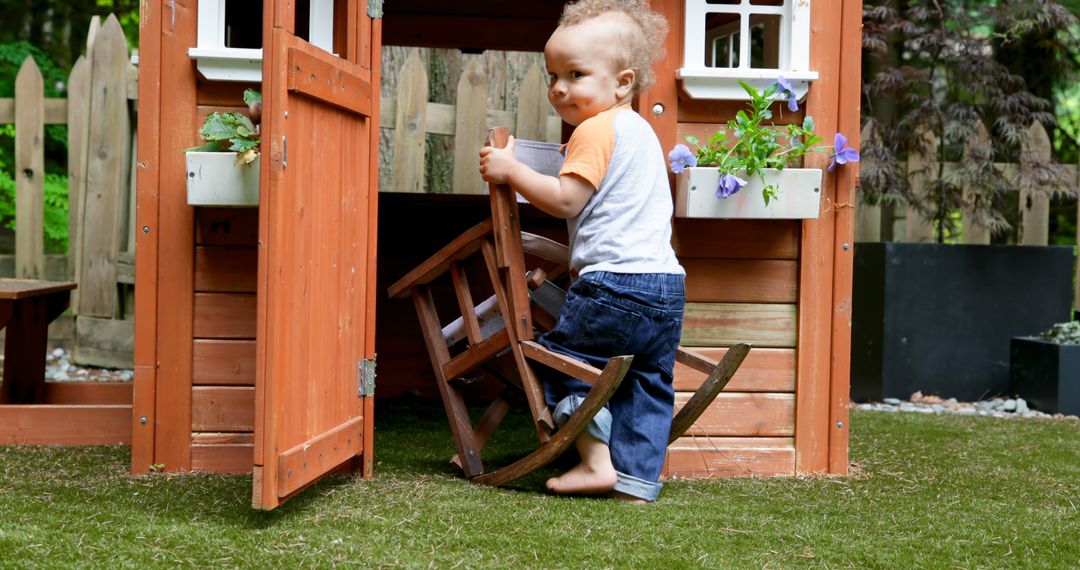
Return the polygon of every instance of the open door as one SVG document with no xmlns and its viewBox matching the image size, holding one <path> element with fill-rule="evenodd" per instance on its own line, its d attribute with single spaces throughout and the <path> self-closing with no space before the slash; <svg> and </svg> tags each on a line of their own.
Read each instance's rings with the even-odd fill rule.
<svg viewBox="0 0 1080 570">
<path fill-rule="evenodd" d="M 361 469 L 367 478 L 372 474 L 375 278 L 380 20 L 372 18 L 365 3 L 349 0 L 332 0 L 332 41 L 321 30 L 319 39 L 336 53 L 314 46 L 301 36 L 315 36 L 315 10 L 330 3 L 265 0 L 263 35 L 263 74 L 262 157 L 259 225 L 257 343 L 253 507 L 270 510 L 323 475 L 338 468 Z"/>
</svg>

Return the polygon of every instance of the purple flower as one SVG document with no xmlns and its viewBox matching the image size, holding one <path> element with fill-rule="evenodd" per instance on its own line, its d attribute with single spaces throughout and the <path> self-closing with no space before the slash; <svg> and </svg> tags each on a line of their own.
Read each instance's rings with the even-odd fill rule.
<svg viewBox="0 0 1080 570">
<path fill-rule="evenodd" d="M 847 147 L 847 138 L 840 133 L 836 133 L 834 140 L 834 153 L 827 169 L 830 173 L 834 170 L 837 164 L 843 165 L 849 162 L 857 162 L 861 159 L 858 151 L 852 148 Z"/>
<path fill-rule="evenodd" d="M 696 157 L 685 144 L 677 144 L 669 154 L 670 168 L 672 172 L 677 174 L 683 171 L 684 168 L 696 166 L 697 162 Z"/>
<path fill-rule="evenodd" d="M 776 82 L 779 88 L 777 92 L 778 95 L 786 95 L 789 110 L 796 113 L 799 109 L 797 97 L 790 82 L 782 76 L 778 76 Z"/>
<path fill-rule="evenodd" d="M 739 178 L 732 174 L 723 174 L 720 178 L 718 187 L 716 191 L 716 198 L 726 198 L 734 194 L 747 184 L 747 181 Z"/>
</svg>

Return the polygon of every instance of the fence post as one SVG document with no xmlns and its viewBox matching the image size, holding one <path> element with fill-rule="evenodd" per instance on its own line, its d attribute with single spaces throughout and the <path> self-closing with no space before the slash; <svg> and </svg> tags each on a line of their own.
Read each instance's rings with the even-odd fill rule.
<svg viewBox="0 0 1080 570">
<path fill-rule="evenodd" d="M 545 140 L 546 134 L 547 112 L 550 106 L 546 99 L 547 85 L 538 66 L 533 64 L 526 73 L 519 87 L 518 96 L 518 104 L 516 112 L 516 123 L 514 132 L 516 138 L 532 140 Z"/>
<path fill-rule="evenodd" d="M 863 200 L 864 192 L 859 186 L 856 193 L 857 198 L 856 211 L 856 242 L 881 242 L 882 209 L 880 205 L 871 205 Z M 861 130 L 860 140 L 864 141 L 869 139 L 873 134 L 871 125 L 867 125 Z"/>
<path fill-rule="evenodd" d="M 394 149 L 392 188 L 394 192 L 424 193 L 427 114 L 427 103 L 429 92 L 428 77 L 417 48 L 412 48 L 398 76 L 393 139 Z"/>
<path fill-rule="evenodd" d="M 33 58 L 28 56 L 20 68 L 15 85 L 15 175 L 16 185 L 15 196 L 15 278 L 45 279 L 44 232 L 44 93 L 43 80 L 39 69 Z"/>
<path fill-rule="evenodd" d="M 487 106 L 488 82 L 481 65 L 479 56 L 468 56 L 468 62 L 457 85 L 458 90 L 456 104 L 453 179 L 453 194 L 486 194 L 487 190 L 478 169 L 479 150 L 483 145 L 487 129 Z"/>
<path fill-rule="evenodd" d="M 929 187 L 937 178 L 937 140 L 931 131 L 924 131 L 921 135 L 928 154 L 924 156 L 917 154 L 908 157 L 907 166 L 907 171 L 911 180 L 913 196 L 926 196 Z M 906 237 L 905 241 L 912 243 L 927 243 L 934 242 L 935 232 L 932 221 L 922 216 L 913 207 L 909 206 L 906 209 L 905 229 Z"/>
<path fill-rule="evenodd" d="M 68 78 L 68 185 L 69 215 L 68 278 L 78 282 L 81 275 L 79 254 L 81 247 L 82 198 L 85 193 L 88 125 L 89 119 L 89 92 L 90 62 L 85 56 L 79 56 Z M 78 305 L 78 288 L 72 291 L 71 305 L 74 310 Z"/>
<path fill-rule="evenodd" d="M 126 218 L 126 177 L 125 165 L 128 153 L 125 144 L 128 139 L 129 121 L 127 105 L 127 44 L 116 17 L 110 15 L 94 39 L 90 85 L 90 122 L 88 132 L 85 194 L 79 200 L 83 218 L 79 220 L 81 250 L 76 254 L 80 259 L 78 315 L 112 318 L 118 313 L 116 260 Z M 87 220 L 94 220 L 94 231 L 87 231 Z"/>
<path fill-rule="evenodd" d="M 989 244 L 991 236 L 988 229 L 977 225 L 974 221 L 974 217 L 965 209 L 962 213 L 962 234 L 961 239 L 963 244 Z M 980 120 L 973 136 L 967 143 L 969 149 L 989 143 L 989 136 L 984 124 Z M 966 184 L 962 190 L 962 197 L 965 207 L 972 207 L 978 198 L 977 190 Z"/>
<path fill-rule="evenodd" d="M 1020 191 L 1020 208 L 1021 220 L 1019 241 L 1021 245 L 1047 245 L 1049 234 L 1049 196 L 1044 193 L 1036 193 L 1033 188 L 1023 187 Z M 1042 125 L 1036 121 L 1029 129 L 1023 143 L 1022 152 L 1031 160 L 1035 160 L 1049 162 L 1051 158 L 1051 148 L 1048 136 Z"/>
</svg>

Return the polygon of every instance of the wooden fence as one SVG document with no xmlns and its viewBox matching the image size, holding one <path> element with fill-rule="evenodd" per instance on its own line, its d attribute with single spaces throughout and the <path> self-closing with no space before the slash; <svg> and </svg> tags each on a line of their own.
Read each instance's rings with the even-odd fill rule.
<svg viewBox="0 0 1080 570">
<path fill-rule="evenodd" d="M 381 127 L 389 136 L 390 142 L 380 152 L 387 156 L 382 160 L 391 167 L 392 176 L 385 177 L 380 187 L 381 191 L 418 193 L 432 191 L 425 183 L 425 167 L 430 150 L 426 142 L 429 134 L 453 136 L 451 192 L 457 194 L 486 194 L 486 186 L 479 175 L 477 149 L 481 148 L 488 126 L 507 125 L 516 138 L 558 142 L 561 134 L 561 120 L 554 113 L 546 98 L 547 86 L 546 76 L 535 63 L 529 66 L 516 89 L 518 94 L 516 109 L 489 109 L 489 81 L 479 55 L 466 55 L 453 104 L 430 102 L 429 75 L 421 59 L 419 48 L 410 48 L 401 67 L 391 71 L 396 83 L 389 96 L 385 93 L 381 101 Z"/>
<path fill-rule="evenodd" d="M 914 243 L 927 243 L 936 241 L 935 227 L 931 221 L 924 218 L 911 208 L 870 206 L 860 202 L 857 211 L 856 242 L 880 241 L 887 240 Z M 1016 186 L 1019 193 L 1020 223 L 1017 242 L 1022 245 L 1047 245 L 1049 238 L 1050 214 L 1050 199 L 1030 189 Z M 1025 143 L 1025 152 L 1029 152 L 1036 160 L 1051 161 L 1051 145 L 1049 137 L 1041 124 L 1036 123 L 1030 127 Z M 965 214 L 961 221 L 960 242 L 966 244 L 990 244 L 991 237 L 988 231 L 975 225 Z M 1075 191 L 1080 191 L 1080 165 L 1060 165 Z M 925 176 L 912 176 L 913 190 L 916 194 L 923 193 L 933 179 Z M 907 167 L 909 173 L 925 170 L 927 166 L 921 157 L 914 156 L 908 158 Z M 1074 307 L 1080 307 L 1080 263 L 1077 263 L 1074 285 Z M 1007 163 L 997 163 L 996 167 L 1008 178 L 1015 169 L 1015 165 Z M 1078 226 L 1076 243 L 1080 243 L 1080 201 L 1078 201 L 1077 212 Z M 943 170 L 946 175 L 957 166 L 953 163 L 946 163 Z M 981 129 L 982 136 L 986 137 L 986 131 Z M 932 167 L 929 172 L 937 172 Z"/>
<path fill-rule="evenodd" d="M 78 288 L 72 293 L 71 318 L 62 317 L 50 328 L 50 338 L 74 346 L 73 359 L 81 364 L 114 367 L 131 367 L 133 350 L 134 222 L 134 104 L 137 92 L 137 71 L 130 61 L 127 42 L 116 18 L 110 15 L 103 24 L 94 16 L 87 39 L 87 55 L 79 57 L 67 80 L 67 98 L 45 98 L 41 72 L 32 58 L 25 59 L 16 78 L 15 98 L 0 99 L 0 124 L 15 124 L 15 149 L 16 206 L 14 255 L 0 255 L 0 276 L 78 282 Z M 67 254 L 46 255 L 44 251 L 44 128 L 46 124 L 67 124 L 68 150 L 69 243 Z"/>
</svg>

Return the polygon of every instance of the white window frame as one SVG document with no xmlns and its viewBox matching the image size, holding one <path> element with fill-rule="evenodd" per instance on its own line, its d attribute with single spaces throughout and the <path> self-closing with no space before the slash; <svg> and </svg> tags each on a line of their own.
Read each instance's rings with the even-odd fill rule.
<svg viewBox="0 0 1080 570">
<path fill-rule="evenodd" d="M 225 46 L 225 2 L 238 0 L 198 0 L 197 46 L 188 49 L 188 56 L 197 61 L 197 69 L 204 78 L 215 81 L 260 82 L 262 67 L 262 48 L 234 48 Z M 310 0 L 309 43 L 333 54 L 333 20 L 334 0 Z"/>
<path fill-rule="evenodd" d="M 708 4 L 706 0 L 685 0 L 683 66 L 676 73 L 684 92 L 693 99 L 713 99 L 746 100 L 750 98 L 737 82 L 743 81 L 759 89 L 765 89 L 781 75 L 790 82 L 797 97 L 804 98 L 811 82 L 818 79 L 818 73 L 809 68 L 810 34 L 810 0 L 784 0 L 782 6 L 753 5 L 747 0 L 734 4 Z M 705 23 L 707 16 L 714 13 L 725 13 L 738 15 L 738 29 L 734 30 L 735 22 L 729 35 L 739 32 L 738 67 L 708 67 L 705 58 L 707 41 Z M 780 22 L 777 68 L 750 68 L 750 21 L 752 15 L 778 15 Z"/>
</svg>

